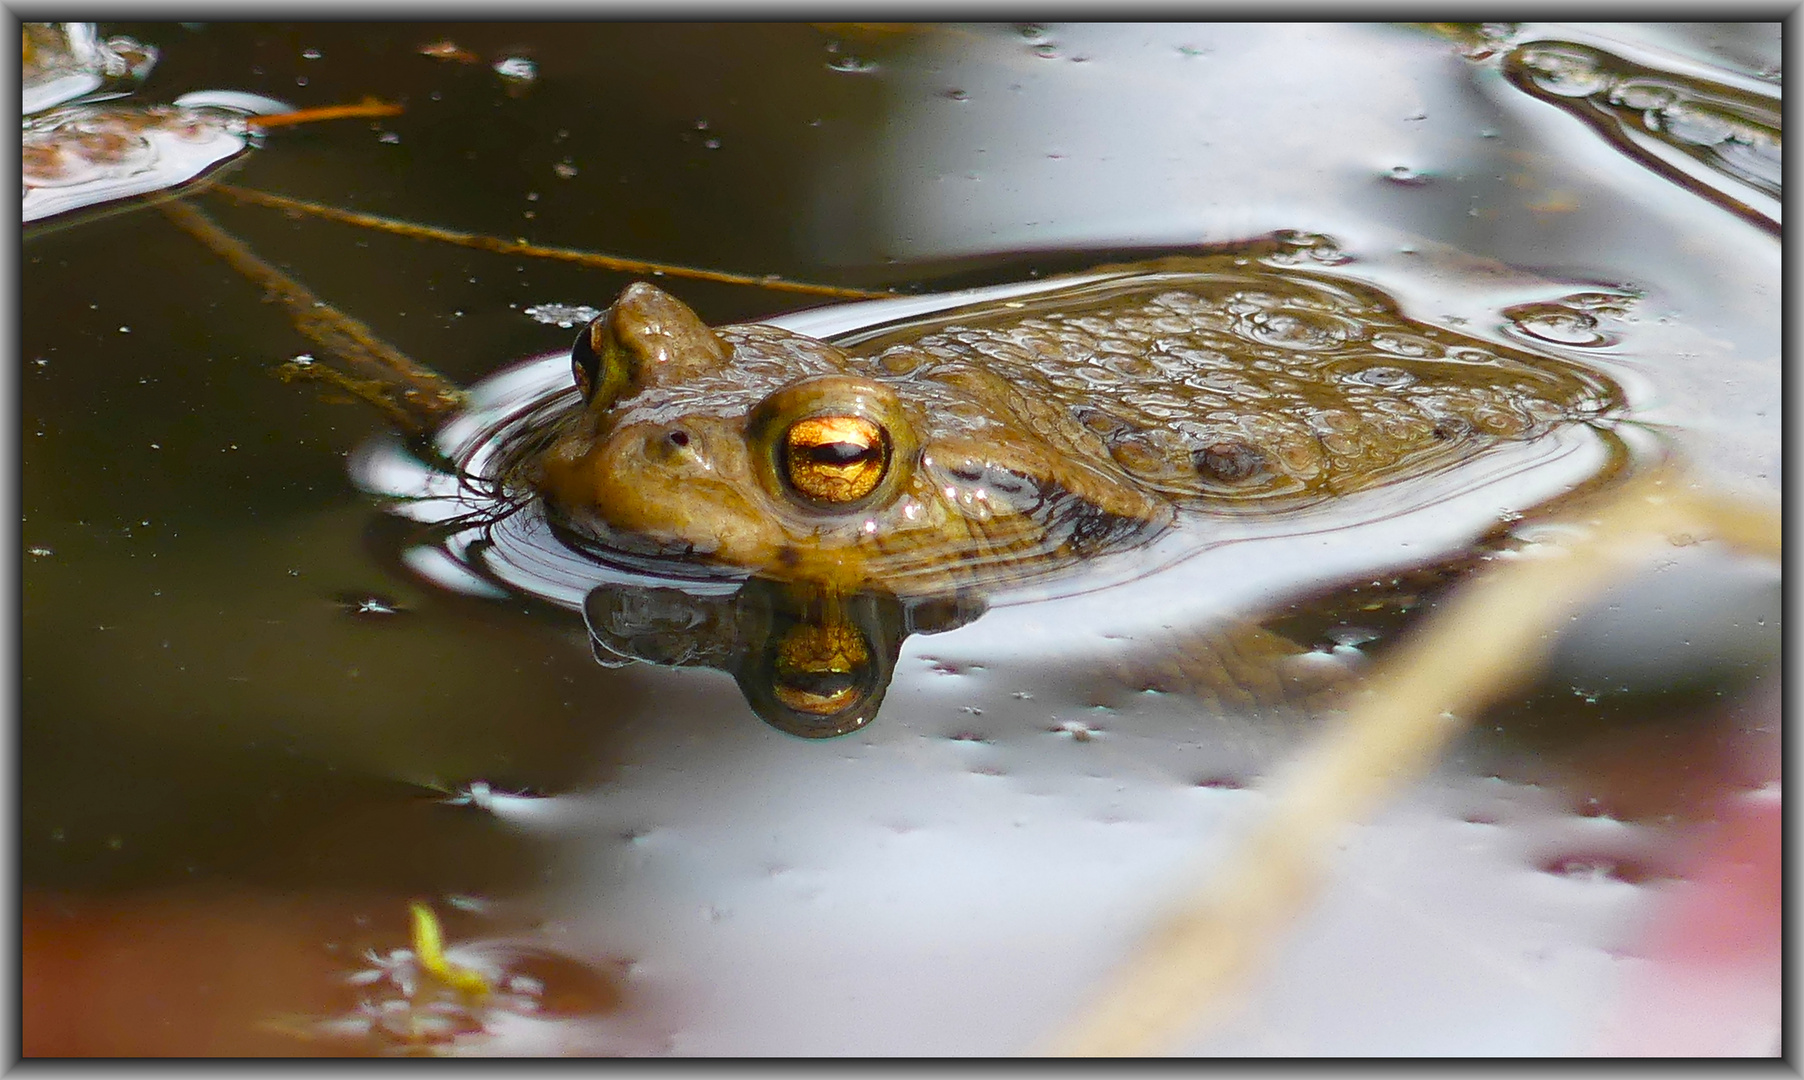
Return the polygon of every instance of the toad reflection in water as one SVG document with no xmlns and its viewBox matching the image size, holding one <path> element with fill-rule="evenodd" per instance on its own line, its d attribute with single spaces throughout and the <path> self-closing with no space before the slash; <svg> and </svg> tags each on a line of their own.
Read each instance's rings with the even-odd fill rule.
<svg viewBox="0 0 1804 1080">
<path fill-rule="evenodd" d="M 417 519 L 442 520 L 475 508 L 470 491 L 485 490 L 490 512 L 474 537 L 464 516 L 443 549 L 462 570 L 583 610 L 598 658 L 728 670 L 762 718 L 795 735 L 837 736 L 870 721 L 907 634 L 952 629 L 982 613 L 985 596 L 1093 569 L 1175 533 L 1202 543 L 1229 521 L 1283 517 L 1354 493 L 1440 474 L 1500 447 L 1580 428 L 1610 446 L 1600 461 L 1621 459 L 1610 425 L 1625 403 L 1620 388 L 1598 372 L 1408 319 L 1382 291 L 1319 268 L 1340 258 L 1326 238 L 1288 234 L 1223 252 L 1108 268 L 902 321 L 868 322 L 828 342 L 768 324 L 711 328 L 671 295 L 635 284 L 578 336 L 562 387 L 517 369 L 477 389 L 478 407 L 440 432 L 439 447 L 461 473 L 409 489 L 377 455 L 358 470 L 375 491 L 440 497 L 398 508 Z"/>
</svg>

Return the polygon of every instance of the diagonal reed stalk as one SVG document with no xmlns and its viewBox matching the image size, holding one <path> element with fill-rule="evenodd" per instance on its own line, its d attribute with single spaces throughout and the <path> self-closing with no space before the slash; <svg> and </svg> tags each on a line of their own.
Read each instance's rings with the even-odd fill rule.
<svg viewBox="0 0 1804 1080">
<path fill-rule="evenodd" d="M 416 434 L 434 429 L 465 403 L 463 390 L 378 337 L 367 325 L 338 311 L 300 283 L 266 262 L 202 211 L 179 199 L 158 203 L 158 209 L 175 224 L 264 289 L 266 298 L 283 306 L 298 331 L 348 370 L 340 371 L 324 363 L 291 361 L 278 370 L 284 381 L 314 380 L 328 383 L 376 406 L 400 429 Z"/>
<path fill-rule="evenodd" d="M 539 245 L 522 240 L 506 240 L 486 235 L 408 222 L 377 215 L 341 209 L 322 204 L 230 184 L 215 184 L 209 190 L 238 201 L 311 216 L 416 239 L 432 240 L 494 253 L 539 258 L 618 272 L 685 278 L 842 299 L 866 299 L 892 297 L 892 292 L 798 282 L 772 275 L 755 276 L 604 255 L 580 250 Z"/>
<path fill-rule="evenodd" d="M 1443 749 L 1485 705 L 1532 678 L 1576 606 L 1640 563 L 1651 549 L 1680 534 L 1710 538 L 1750 554 L 1779 558 L 1782 528 L 1777 512 L 1700 492 L 1673 466 L 1664 466 L 1626 484 L 1583 518 L 1584 536 L 1505 563 L 1461 588 L 1372 675 L 1336 724 L 1322 733 L 1276 781 L 1271 812 L 1182 907 L 1170 916 L 1042 1052 L 1060 1056 L 1137 1056 L 1163 1053 L 1177 1040 L 1223 1018 L 1325 880 L 1341 832 L 1430 769 Z"/>
</svg>

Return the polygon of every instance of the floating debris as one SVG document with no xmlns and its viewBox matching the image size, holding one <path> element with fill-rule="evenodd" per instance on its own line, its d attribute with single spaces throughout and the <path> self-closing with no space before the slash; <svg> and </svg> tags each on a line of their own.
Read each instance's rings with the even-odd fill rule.
<svg viewBox="0 0 1804 1080">
<path fill-rule="evenodd" d="M 535 62 L 528 58 L 516 56 L 509 56 L 496 61 L 492 66 L 493 70 L 505 80 L 510 83 L 522 85 L 530 84 L 536 80 L 538 73 Z"/>
<path fill-rule="evenodd" d="M 125 36 L 100 41 L 94 23 L 23 23 L 22 114 L 29 115 L 76 99 L 120 96 L 138 87 L 157 61 L 157 51 Z"/>
<path fill-rule="evenodd" d="M 534 305 L 524 309 L 524 313 L 535 321 L 547 325 L 554 325 L 564 328 L 572 328 L 580 324 L 586 324 L 600 316 L 600 309 L 585 305 L 573 305 L 551 303 Z"/>
<path fill-rule="evenodd" d="M 421 47 L 417 50 L 419 54 L 436 59 L 445 60 L 468 65 L 481 64 L 481 57 L 448 39 L 444 39 Z"/>
</svg>

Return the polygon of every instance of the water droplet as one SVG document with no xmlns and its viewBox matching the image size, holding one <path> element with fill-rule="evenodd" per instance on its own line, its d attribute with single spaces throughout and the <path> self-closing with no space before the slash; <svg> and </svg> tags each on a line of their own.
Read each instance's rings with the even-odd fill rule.
<svg viewBox="0 0 1804 1080">
<path fill-rule="evenodd" d="M 125 334 L 128 334 L 132 332 L 130 327 L 122 325 L 123 326 L 118 327 L 118 332 Z"/>
<path fill-rule="evenodd" d="M 1396 165 L 1391 168 L 1384 178 L 1390 182 L 1405 186 L 1417 187 L 1429 185 L 1432 179 L 1430 175 L 1413 169 L 1404 165 Z"/>
<path fill-rule="evenodd" d="M 1060 723 L 1051 730 L 1055 733 L 1065 736 L 1076 742 L 1088 742 L 1093 740 L 1101 733 L 1101 729 L 1079 720 L 1068 720 Z"/>
<path fill-rule="evenodd" d="M 1526 304 L 1504 309 L 1503 314 L 1508 321 L 1506 329 L 1521 336 L 1549 344 L 1591 348 L 1612 345 L 1619 340 L 1618 336 L 1599 330 L 1596 316 L 1587 311 L 1579 310 L 1563 301 Z"/>
<path fill-rule="evenodd" d="M 717 138 L 709 138 L 703 141 L 703 146 L 708 149 L 718 149 L 721 145 L 721 140 Z"/>
<path fill-rule="evenodd" d="M 1049 44 L 1041 44 L 1033 47 L 1031 51 L 1038 57 L 1051 59 L 1059 56 L 1056 46 Z"/>
<path fill-rule="evenodd" d="M 942 96 L 950 100 L 960 102 L 964 102 L 969 100 L 969 94 L 965 91 L 961 89 L 951 89 L 944 92 Z"/>
<path fill-rule="evenodd" d="M 578 173 L 578 167 L 567 159 L 564 161 L 557 163 L 553 166 L 555 174 L 561 178 L 568 179 L 575 177 Z"/>
<path fill-rule="evenodd" d="M 1304 309 L 1257 312 L 1238 329 L 1246 336 L 1258 342 L 1301 350 L 1330 349 L 1357 335 L 1357 327 L 1349 321 L 1336 316 Z"/>
<path fill-rule="evenodd" d="M 1558 303 L 1570 308 L 1605 316 L 1627 316 L 1641 298 L 1639 293 L 1580 292 L 1561 298 Z"/>
<path fill-rule="evenodd" d="M 1572 880 L 1588 882 L 1620 882 L 1628 884 L 1639 884 L 1652 876 L 1651 869 L 1634 861 L 1593 854 L 1575 854 L 1555 857 L 1544 862 L 1540 868 L 1543 872 Z"/>
<path fill-rule="evenodd" d="M 528 306 L 523 313 L 537 322 L 547 325 L 555 325 L 562 328 L 569 328 L 588 323 L 601 315 L 602 311 L 591 306 L 548 303 Z"/>
<path fill-rule="evenodd" d="M 385 144 L 397 144 L 401 141 L 400 134 L 390 131 L 386 131 L 379 134 L 378 141 Z"/>
<path fill-rule="evenodd" d="M 1376 631 L 1368 628 L 1356 626 L 1338 626 L 1327 631 L 1325 637 L 1336 646 L 1355 647 L 1378 640 L 1382 635 Z"/>
<path fill-rule="evenodd" d="M 48 547 L 36 546 L 27 549 L 28 553 L 32 556 L 41 558 L 50 556 L 54 554 L 54 550 Z"/>
<path fill-rule="evenodd" d="M 317 60 L 321 58 L 323 54 L 319 49 L 310 48 L 302 51 L 301 55 L 304 59 L 311 60 Z"/>
<path fill-rule="evenodd" d="M 1410 372 L 1400 368 L 1385 366 L 1371 366 L 1352 373 L 1347 376 L 1347 381 L 1389 390 L 1400 389 L 1413 384 L 1416 380 L 1416 376 Z"/>
<path fill-rule="evenodd" d="M 1295 230 L 1281 230 L 1273 235 L 1279 248 L 1263 260 L 1280 265 L 1295 265 L 1305 262 L 1311 262 L 1327 265 L 1339 265 L 1352 261 L 1345 254 L 1335 239 L 1327 235 Z M 1237 260 L 1236 265 L 1245 265 L 1244 261 Z"/>
<path fill-rule="evenodd" d="M 1538 89 L 1563 97 L 1586 97 L 1605 88 L 1610 80 L 1607 74 L 1599 70 L 1597 59 L 1588 48 L 1559 43 L 1537 43 L 1515 50 L 1514 56 Z"/>
<path fill-rule="evenodd" d="M 380 617 L 396 615 L 405 610 L 400 604 L 390 598 L 374 594 L 365 594 L 342 598 L 341 602 L 352 615 Z"/>
<path fill-rule="evenodd" d="M 865 60 L 850 54 L 828 62 L 825 66 L 830 70 L 841 73 L 856 74 L 867 74 L 877 71 L 879 66 L 876 62 Z"/>
</svg>

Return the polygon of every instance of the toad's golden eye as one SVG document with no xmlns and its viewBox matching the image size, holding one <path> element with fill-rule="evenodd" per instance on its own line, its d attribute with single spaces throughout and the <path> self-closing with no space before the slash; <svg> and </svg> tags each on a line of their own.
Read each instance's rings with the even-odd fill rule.
<svg viewBox="0 0 1804 1080">
<path fill-rule="evenodd" d="M 607 333 L 604 316 L 594 320 L 582 330 L 571 348 L 573 382 L 585 403 L 592 400 L 598 387 L 611 379 L 612 372 L 608 363 Z"/>
<path fill-rule="evenodd" d="M 799 493 L 816 502 L 832 504 L 852 503 L 870 494 L 881 481 L 889 465 L 890 445 L 882 426 L 862 416 L 818 416 L 800 420 L 790 426 L 784 436 L 781 465 L 784 477 Z"/>
<path fill-rule="evenodd" d="M 885 384 L 849 375 L 835 374 L 805 378 L 774 391 L 747 414 L 746 443 L 763 489 L 795 511 L 836 519 L 889 506 L 909 485 L 920 447 L 896 392 Z"/>
</svg>

